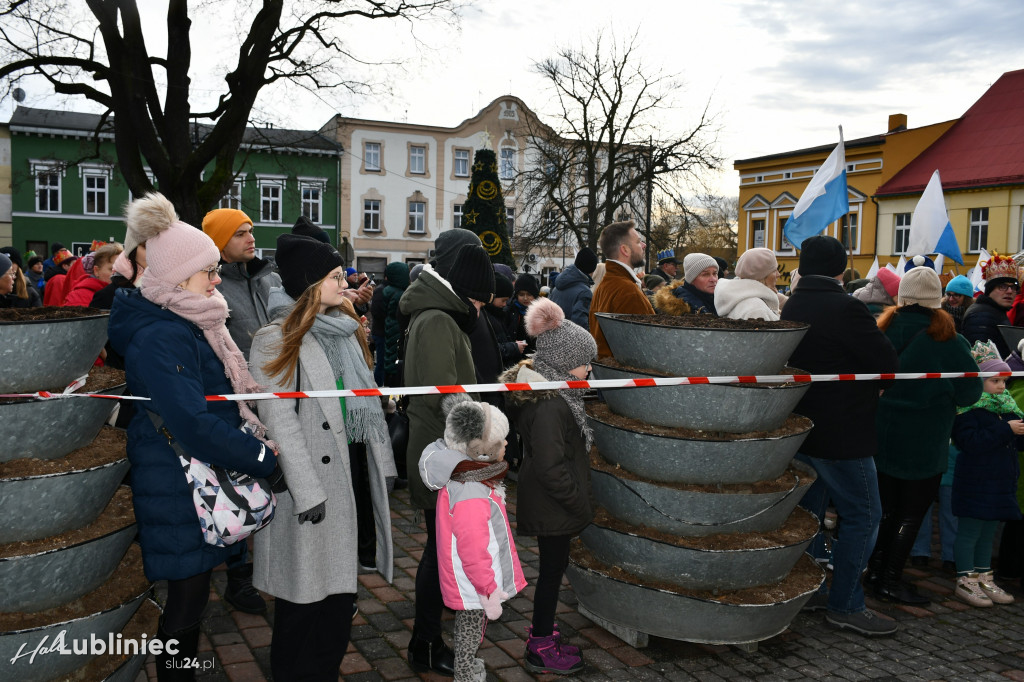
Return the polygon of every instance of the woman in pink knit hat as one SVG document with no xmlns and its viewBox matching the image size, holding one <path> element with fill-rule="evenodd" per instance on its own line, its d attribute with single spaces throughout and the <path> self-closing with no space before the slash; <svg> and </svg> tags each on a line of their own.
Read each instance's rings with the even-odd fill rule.
<svg viewBox="0 0 1024 682">
<path fill-rule="evenodd" d="M 151 399 L 140 405 L 128 428 L 128 454 L 131 464 L 131 485 L 145 572 L 148 580 L 167 580 L 167 600 L 157 633 L 162 641 L 177 640 L 177 654 L 163 653 L 156 658 L 158 680 L 190 679 L 187 662 L 196 656 L 202 614 L 208 600 L 212 569 L 226 560 L 231 547 L 207 544 L 193 500 L 193 492 L 172 442 L 193 459 L 257 477 L 268 477 L 276 467 L 276 445 L 265 438 L 265 429 L 246 403 L 227 401 L 207 402 L 206 395 L 254 392 L 258 390 L 243 357 L 225 328 L 229 308 L 217 290 L 220 253 L 210 238 L 197 229 L 180 221 L 168 199 L 154 193 L 129 204 L 126 220 L 138 228 L 140 243 L 145 243 L 147 266 L 134 289 L 118 289 L 110 314 L 108 334 L 115 350 L 123 356 L 130 394 Z"/>
</svg>

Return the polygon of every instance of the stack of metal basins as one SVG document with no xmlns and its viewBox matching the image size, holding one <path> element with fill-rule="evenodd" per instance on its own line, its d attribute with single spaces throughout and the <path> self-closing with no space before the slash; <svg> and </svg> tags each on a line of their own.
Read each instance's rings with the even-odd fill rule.
<svg viewBox="0 0 1024 682">
<path fill-rule="evenodd" d="M 96 645 L 85 646 L 92 639 L 110 645 L 128 625 L 135 634 L 153 635 L 154 613 L 148 613 L 144 625 L 130 623 L 151 588 L 142 571 L 141 556 L 133 541 L 136 531 L 129 488 L 120 485 L 128 469 L 124 433 L 105 425 L 116 403 L 112 400 L 97 398 L 7 399 L 0 401 L 0 506 L 4 517 L 0 529 L 0 678 L 28 682 L 64 679 L 132 680 L 144 661 L 144 655 L 95 657 Z M 3 345 L 0 349 L 0 393 L 11 394 L 58 390 L 88 373 L 106 340 L 107 314 L 34 321 L 0 321 Z M 120 394 L 124 383 L 101 393 Z"/>
<path fill-rule="evenodd" d="M 752 644 L 783 632 L 824 578 L 824 573 L 803 552 L 819 530 L 815 518 L 797 505 L 815 477 L 813 471 L 792 459 L 813 424 L 791 412 L 809 386 L 805 383 L 787 382 L 776 384 L 706 384 L 602 390 L 604 402 L 587 407 L 596 445 L 592 457 L 592 486 L 599 514 L 573 547 L 568 574 L 583 611 L 624 630 L 679 640 L 721 644 Z M 615 361 L 593 363 L 594 379 L 771 375 L 793 373 L 784 365 L 808 328 L 751 328 L 746 324 L 715 328 L 664 327 L 636 316 L 597 314 Z M 802 561 L 801 578 L 793 568 Z"/>
</svg>

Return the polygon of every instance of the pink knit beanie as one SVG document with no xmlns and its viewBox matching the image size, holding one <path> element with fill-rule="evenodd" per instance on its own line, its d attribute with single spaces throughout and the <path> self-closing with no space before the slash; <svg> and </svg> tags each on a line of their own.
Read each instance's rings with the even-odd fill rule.
<svg viewBox="0 0 1024 682">
<path fill-rule="evenodd" d="M 880 268 L 876 276 L 882 284 L 889 297 L 895 300 L 898 294 L 901 278 L 896 274 L 887 268 Z"/>
<path fill-rule="evenodd" d="M 154 278 L 172 286 L 177 286 L 198 272 L 219 263 L 221 253 L 211 238 L 198 229 L 179 220 L 172 204 L 162 194 L 150 193 L 143 198 L 134 201 L 129 205 L 126 218 L 129 228 L 135 230 L 141 243 L 146 243 L 146 278 Z"/>
<path fill-rule="evenodd" d="M 768 277 L 772 272 L 777 270 L 778 264 L 774 252 L 770 249 L 758 247 L 747 250 L 740 256 L 735 268 L 735 274 L 737 278 L 761 281 Z"/>
</svg>

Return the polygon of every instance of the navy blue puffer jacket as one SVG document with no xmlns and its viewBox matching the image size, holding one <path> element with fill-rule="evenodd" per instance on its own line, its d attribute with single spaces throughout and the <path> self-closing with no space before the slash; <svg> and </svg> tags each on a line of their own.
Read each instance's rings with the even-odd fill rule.
<svg viewBox="0 0 1024 682">
<path fill-rule="evenodd" d="M 229 550 L 204 543 L 190 488 L 178 458 L 165 437 L 157 432 L 146 413 L 146 407 L 160 415 L 169 431 L 188 454 L 204 462 L 261 477 L 268 476 L 275 467 L 275 456 L 268 448 L 259 461 L 263 443 L 238 429 L 242 421 L 235 402 L 207 402 L 203 396 L 233 392 L 223 366 L 197 325 L 146 300 L 138 290 L 119 289 L 115 296 L 107 329 L 113 348 L 124 357 L 130 394 L 152 398 L 141 405 L 128 428 L 127 452 L 131 463 L 131 484 L 146 576 L 151 580 L 180 580 L 207 571 L 226 560 Z"/>
<path fill-rule="evenodd" d="M 957 458 L 952 491 L 952 510 L 955 515 L 984 520 L 1017 520 L 1022 518 L 1016 497 L 1019 468 L 1017 452 L 1024 449 L 1024 437 L 1015 436 L 1007 422 L 1019 418 L 1013 413 L 998 414 L 978 408 L 956 416 L 951 437 L 961 452 Z"/>
</svg>

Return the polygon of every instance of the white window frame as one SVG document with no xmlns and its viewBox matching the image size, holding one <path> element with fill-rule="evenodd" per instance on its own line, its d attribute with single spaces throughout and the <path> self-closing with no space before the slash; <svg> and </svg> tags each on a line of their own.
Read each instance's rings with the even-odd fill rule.
<svg viewBox="0 0 1024 682">
<path fill-rule="evenodd" d="M 510 240 L 513 237 L 515 226 L 516 211 L 515 207 L 505 206 L 505 212 L 507 235 Z"/>
<path fill-rule="evenodd" d="M 894 234 L 893 255 L 899 255 L 906 254 L 906 248 L 909 241 L 909 237 L 912 213 L 908 212 L 903 212 L 899 213 L 895 213 L 893 217 Z M 901 240 L 903 242 L 902 249 L 900 247 Z"/>
<path fill-rule="evenodd" d="M 82 180 L 83 194 L 82 210 L 84 215 L 104 216 L 109 214 L 110 185 L 112 178 L 113 164 L 83 163 L 78 166 L 79 176 Z M 94 197 L 96 209 L 89 211 L 90 194 Z"/>
<path fill-rule="evenodd" d="M 241 202 L 243 183 L 241 180 L 236 180 L 229 188 L 226 194 L 220 200 L 218 204 L 218 208 L 225 209 L 232 209 L 241 210 Z"/>
<path fill-rule="evenodd" d="M 326 189 L 327 179 L 320 177 L 309 177 L 299 176 L 297 179 L 298 183 L 300 203 L 300 213 L 314 223 L 320 225 L 323 221 L 323 199 Z M 315 198 L 312 197 L 315 192 Z"/>
<path fill-rule="evenodd" d="M 35 185 L 35 191 L 34 212 L 50 214 L 62 212 L 62 181 L 66 169 L 59 163 L 51 161 L 35 160 L 30 160 L 30 166 Z M 40 192 L 56 192 L 56 209 L 52 207 L 53 202 L 48 200 L 46 209 L 40 209 Z M 48 184 L 44 185 L 40 184 L 40 175 L 54 176 L 56 185 Z"/>
<path fill-rule="evenodd" d="M 784 212 L 777 212 L 775 220 L 775 225 L 778 232 L 778 247 L 775 253 L 786 255 L 794 255 L 796 251 L 795 247 L 786 237 L 784 231 L 784 225 L 783 221 L 787 222 L 792 215 L 792 210 Z"/>
<path fill-rule="evenodd" d="M 381 199 L 363 199 L 363 233 L 378 233 L 382 230 L 380 224 L 381 218 Z M 367 218 L 371 226 L 367 226 Z"/>
<path fill-rule="evenodd" d="M 287 176 L 281 175 L 257 175 L 260 222 L 264 223 L 279 224 L 283 222 L 283 196 L 286 185 Z M 272 216 L 275 206 L 277 211 L 276 219 Z M 268 217 L 268 207 L 272 208 Z"/>
<path fill-rule="evenodd" d="M 453 204 L 453 228 L 463 228 L 464 212 L 464 204 Z"/>
<path fill-rule="evenodd" d="M 859 211 L 852 210 L 839 218 L 837 228 L 837 238 L 843 244 L 844 248 L 847 246 L 843 233 L 843 224 L 845 219 L 848 225 L 848 229 L 852 229 L 850 244 L 851 253 L 859 253 L 860 236 L 861 238 L 860 230 Z M 851 220 L 851 216 L 855 219 Z"/>
<path fill-rule="evenodd" d="M 408 204 L 409 230 L 409 234 L 426 234 L 426 201 L 410 200 Z"/>
<path fill-rule="evenodd" d="M 989 207 L 969 208 L 968 247 L 968 253 L 980 253 L 981 249 L 987 248 L 987 241 L 989 222 Z M 978 217 L 974 217 L 977 211 Z"/>
<path fill-rule="evenodd" d="M 515 176 L 515 158 L 516 148 L 510 146 L 500 147 L 499 174 L 500 179 L 505 180 L 512 180 Z"/>
<path fill-rule="evenodd" d="M 409 148 L 409 170 L 410 174 L 424 175 L 426 172 L 426 146 L 422 145 L 411 145 Z"/>
<path fill-rule="evenodd" d="M 455 177 L 469 177 L 470 159 L 470 152 L 466 149 L 456 149 L 454 152 L 453 173 Z"/>
<path fill-rule="evenodd" d="M 751 238 L 752 248 L 764 248 L 767 242 L 767 216 L 764 214 L 759 214 L 756 216 L 751 216 Z M 757 229 L 757 222 L 761 222 L 760 230 Z M 758 243 L 757 233 L 760 232 L 760 243 Z"/>
<path fill-rule="evenodd" d="M 363 142 L 364 148 L 363 154 L 364 170 L 367 172 L 381 172 L 381 142 Z M 375 157 L 374 161 L 370 160 Z"/>
</svg>

